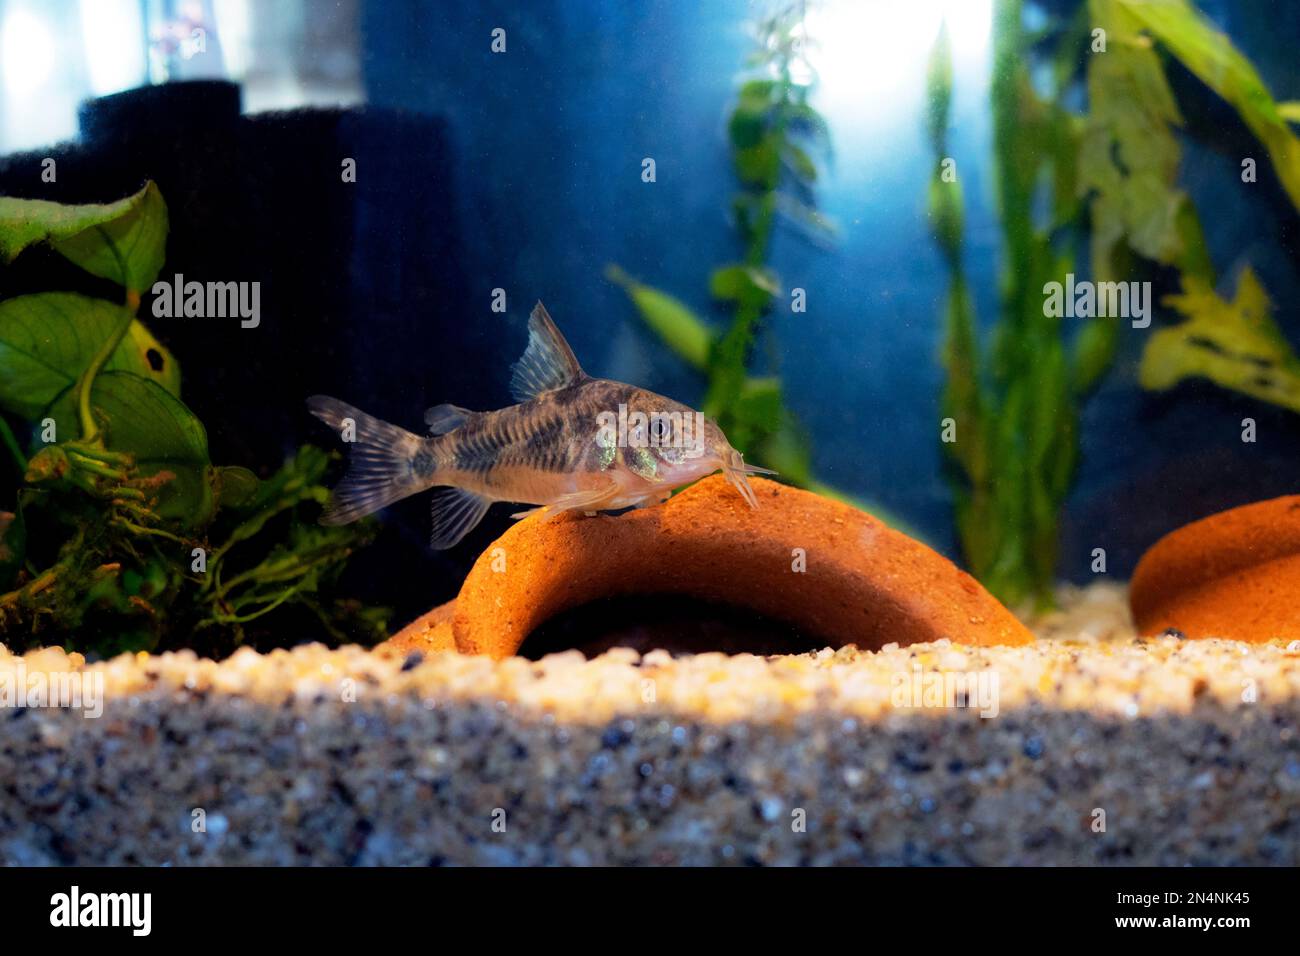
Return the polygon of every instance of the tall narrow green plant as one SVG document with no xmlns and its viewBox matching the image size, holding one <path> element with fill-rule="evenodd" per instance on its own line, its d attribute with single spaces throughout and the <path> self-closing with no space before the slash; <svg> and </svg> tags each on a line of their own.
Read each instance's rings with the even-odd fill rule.
<svg viewBox="0 0 1300 956">
<path fill-rule="evenodd" d="M 943 446 L 953 480 L 958 534 L 969 568 L 988 588 L 1011 605 L 1051 606 L 1058 545 L 1059 515 L 1077 463 L 1079 406 L 1110 362 L 1116 338 L 1113 320 L 1093 319 L 1073 334 L 1044 308 L 1043 286 L 1074 270 L 1073 242 L 1080 224 L 1075 182 L 1079 124 L 1053 97 L 1041 96 L 1033 87 L 1026 55 L 1032 40 L 1024 31 L 1019 0 L 999 0 L 995 8 L 992 98 L 996 176 L 1004 252 L 999 319 L 988 342 L 982 340 L 963 271 L 961 175 L 946 142 L 951 95 L 950 51 L 945 27 L 937 40 L 929 68 L 928 127 L 936 162 L 930 189 L 930 212 L 935 235 L 950 274 L 943 353 L 947 379 L 943 394 Z M 1049 199 L 1045 214 L 1036 216 L 1036 198 L 1044 189 Z M 1058 42 L 1070 43 L 1074 29 Z"/>
<path fill-rule="evenodd" d="M 770 243 L 775 227 L 781 220 L 823 241 L 834 234 L 833 225 L 815 209 L 813 191 L 819 176 L 819 162 L 830 155 L 828 124 L 809 102 L 816 82 L 805 53 L 812 40 L 805 35 L 802 3 L 787 3 L 755 25 L 755 50 L 749 61 L 751 72 L 741 83 L 726 124 L 733 165 L 740 188 L 733 201 L 734 220 L 740 245 L 739 259 L 714 269 L 708 285 L 713 298 L 731 309 L 731 324 L 719 331 L 674 296 L 635 279 L 616 266 L 609 266 L 606 275 L 624 289 L 644 321 L 677 355 L 706 378 L 703 412 L 716 419 L 734 444 L 755 460 L 778 470 L 782 479 L 856 505 L 862 503 L 818 481 L 813 475 L 807 436 L 785 404 L 782 380 L 776 375 L 750 372 L 754 343 L 777 298 L 784 295 L 780 280 L 770 266 Z"/>
</svg>

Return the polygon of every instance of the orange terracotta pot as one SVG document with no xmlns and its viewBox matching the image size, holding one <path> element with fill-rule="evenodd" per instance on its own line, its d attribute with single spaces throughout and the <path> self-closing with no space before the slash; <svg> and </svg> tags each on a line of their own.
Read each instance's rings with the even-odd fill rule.
<svg viewBox="0 0 1300 956">
<path fill-rule="evenodd" d="M 407 653 L 415 651 L 423 652 L 452 651 L 456 650 L 451 623 L 455 605 L 454 600 L 437 607 L 418 618 L 382 644 L 380 648 L 391 649 Z"/>
<path fill-rule="evenodd" d="M 1160 539 L 1141 559 L 1131 581 L 1130 602 L 1139 632 L 1150 635 L 1173 629 L 1191 638 L 1218 637 L 1254 642 L 1300 639 L 1300 496 L 1288 496 L 1235 508 L 1186 525 Z"/>
<path fill-rule="evenodd" d="M 605 597 L 676 595 L 745 608 L 794 625 L 799 631 L 837 646 L 851 644 L 874 649 L 891 642 L 906 644 L 947 638 L 967 644 L 1025 644 L 1033 635 L 981 585 L 941 555 L 861 511 L 811 493 L 761 479 L 751 481 L 761 507 L 752 511 L 720 475 L 695 484 L 663 505 L 614 516 L 536 516 L 521 521 L 490 546 L 472 568 L 450 613 L 444 605 L 393 638 L 408 647 L 445 645 L 449 636 L 461 652 L 501 658 L 514 654 L 537 627 L 557 614 Z"/>
</svg>

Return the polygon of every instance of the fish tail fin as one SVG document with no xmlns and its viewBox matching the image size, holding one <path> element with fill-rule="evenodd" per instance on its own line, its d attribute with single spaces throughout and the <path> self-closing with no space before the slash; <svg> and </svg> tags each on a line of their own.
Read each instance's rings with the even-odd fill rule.
<svg viewBox="0 0 1300 956">
<path fill-rule="evenodd" d="M 322 517 L 320 522 L 327 525 L 347 524 L 403 498 L 432 486 L 436 462 L 426 439 L 367 414 L 352 406 L 331 397 L 317 395 L 306 400 L 310 412 L 335 430 L 350 448 L 348 473 L 333 491 L 331 504 Z"/>
</svg>

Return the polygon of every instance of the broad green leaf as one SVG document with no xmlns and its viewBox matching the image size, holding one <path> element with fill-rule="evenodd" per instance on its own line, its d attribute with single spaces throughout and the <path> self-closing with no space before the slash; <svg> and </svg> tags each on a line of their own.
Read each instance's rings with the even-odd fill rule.
<svg viewBox="0 0 1300 956">
<path fill-rule="evenodd" d="M 728 127 L 729 136 L 732 146 L 736 148 L 748 148 L 756 146 L 762 138 L 768 125 L 768 113 L 771 106 L 771 86 L 761 83 L 747 84 L 741 92 L 729 120 Z"/>
<path fill-rule="evenodd" d="M 722 267 L 714 271 L 710 278 L 710 291 L 715 298 L 726 301 L 738 301 L 763 309 L 772 297 L 780 294 L 781 290 L 776 276 L 766 269 L 740 264 Z"/>
<path fill-rule="evenodd" d="M 776 80 L 764 79 L 755 79 L 745 82 L 740 88 L 738 97 L 741 101 L 750 102 L 757 102 L 765 104 L 770 101 L 772 94 L 777 88 Z"/>
<path fill-rule="evenodd" d="M 25 248 L 35 243 L 48 242 L 62 255 L 94 275 L 108 279 L 136 292 L 143 292 L 152 285 L 163 265 L 168 224 L 166 206 L 155 184 L 151 180 L 135 195 L 110 204 L 66 205 L 48 201 L 0 198 L 0 261 L 9 263 Z"/>
<path fill-rule="evenodd" d="M 260 484 L 258 478 L 248 469 L 237 466 L 224 466 L 216 469 L 216 493 L 218 502 L 221 507 L 239 508 L 256 499 Z"/>
<path fill-rule="evenodd" d="M 206 434 L 202 424 L 180 401 L 155 382 L 124 371 L 104 371 L 95 378 L 91 395 L 92 411 L 102 428 L 108 449 L 132 454 L 141 475 L 147 477 L 166 472 L 173 476 L 159 487 L 157 513 L 164 518 L 176 519 L 191 527 L 205 525 L 215 509 Z M 62 393 L 45 414 L 55 420 L 60 445 L 80 435 L 75 386 Z"/>
<path fill-rule="evenodd" d="M 777 137 L 769 132 L 753 147 L 734 149 L 733 156 L 736 172 L 743 184 L 767 190 L 774 189 L 779 178 L 781 156 Z"/>
<path fill-rule="evenodd" d="M 1131 17 L 1152 34 L 1192 73 L 1229 103 L 1268 151 L 1278 176 L 1296 208 L 1300 211 L 1300 140 L 1290 131 L 1285 117 L 1250 61 L 1235 48 L 1230 40 L 1186 0 L 1117 0 Z"/>
<path fill-rule="evenodd" d="M 763 114 L 745 111 L 738 108 L 733 112 L 728 124 L 728 131 L 730 140 L 733 146 L 738 149 L 745 149 L 754 147 L 759 143 L 765 130 L 765 120 Z"/>
<path fill-rule="evenodd" d="M 1185 323 L 1154 333 L 1144 353 L 1139 372 L 1141 386 L 1151 390 L 1165 390 L 1190 377 L 1206 378 L 1221 386 L 1295 411 L 1300 412 L 1300 361 L 1272 319 L 1269 299 L 1248 266 L 1241 274 L 1233 301 L 1225 301 L 1209 286 L 1195 279 L 1185 279 L 1183 294 L 1166 297 L 1163 301 L 1188 319 Z"/>
<path fill-rule="evenodd" d="M 0 302 L 0 408 L 33 420 L 82 374 L 98 351 L 129 315 L 122 307 L 106 301 L 70 293 L 53 292 L 21 296 Z M 179 367 L 171 353 L 138 321 L 132 319 L 130 328 L 104 368 L 129 372 L 154 382 L 173 395 L 179 395 L 180 379 Z"/>
<path fill-rule="evenodd" d="M 622 287 L 634 303 L 646 324 L 660 336 L 662 340 L 692 367 L 701 370 L 706 368 L 716 334 L 684 304 L 670 295 L 634 280 L 615 265 L 606 269 L 607 277 Z"/>
<path fill-rule="evenodd" d="M 1176 185 L 1181 150 L 1172 130 L 1183 123 L 1158 55 L 1140 36 L 1140 25 L 1124 0 L 1089 0 L 1093 21 L 1108 31 L 1107 52 L 1088 57 L 1087 79 L 1089 110 L 1080 145 L 1077 171 L 1079 195 L 1091 194 L 1093 270 L 1098 280 L 1107 280 L 1116 274 L 1112 262 L 1116 245 L 1123 241 L 1145 258 L 1172 265 L 1183 252 L 1179 219 L 1186 197 Z"/>
</svg>

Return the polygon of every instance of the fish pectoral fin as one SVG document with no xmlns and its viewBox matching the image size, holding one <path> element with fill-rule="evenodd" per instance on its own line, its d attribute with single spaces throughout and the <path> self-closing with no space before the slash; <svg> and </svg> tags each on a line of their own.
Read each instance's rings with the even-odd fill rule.
<svg viewBox="0 0 1300 956">
<path fill-rule="evenodd" d="M 474 413 L 464 408 L 451 404 L 441 404 L 430 408 L 425 413 L 424 420 L 431 435 L 441 435 L 452 431 L 464 425 L 470 416 Z"/>
<path fill-rule="evenodd" d="M 619 492 L 619 484 L 612 480 L 606 484 L 594 489 L 587 489 L 562 495 L 549 504 L 517 513 L 512 517 L 519 519 L 542 513 L 546 514 L 546 521 L 565 511 L 578 511 L 594 513 L 606 508 Z"/>
<path fill-rule="evenodd" d="M 544 393 L 571 385 L 580 380 L 584 374 L 571 349 L 542 304 L 538 302 L 530 315 L 528 345 L 523 355 L 513 368 L 511 386 L 512 394 L 521 403 L 531 400 Z"/>
<path fill-rule="evenodd" d="M 447 549 L 454 546 L 480 522 L 492 502 L 486 497 L 464 489 L 448 486 L 434 489 L 432 500 L 432 510 L 433 526 L 430 546 L 437 549 Z"/>
<path fill-rule="evenodd" d="M 552 502 L 549 507 L 555 513 L 572 510 L 579 511 L 598 511 L 606 507 L 617 495 L 619 491 L 619 484 L 612 480 L 598 488 L 580 491 L 564 495 Z"/>
</svg>

